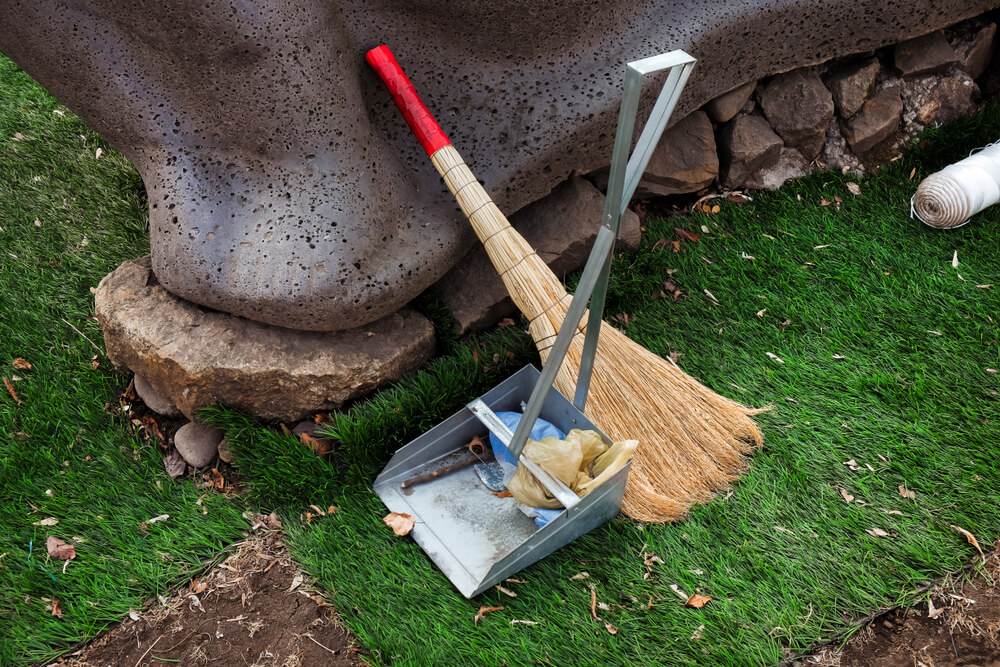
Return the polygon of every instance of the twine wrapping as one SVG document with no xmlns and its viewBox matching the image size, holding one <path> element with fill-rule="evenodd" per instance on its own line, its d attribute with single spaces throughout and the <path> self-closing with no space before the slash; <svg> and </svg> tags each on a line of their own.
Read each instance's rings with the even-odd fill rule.
<svg viewBox="0 0 1000 667">
<path fill-rule="evenodd" d="M 967 223 L 971 217 L 988 207 L 1000 202 L 1000 141 L 987 146 L 980 151 L 925 178 L 919 185 L 911 201 L 911 213 L 927 225 L 940 229 L 949 229 L 959 227 Z"/>
</svg>

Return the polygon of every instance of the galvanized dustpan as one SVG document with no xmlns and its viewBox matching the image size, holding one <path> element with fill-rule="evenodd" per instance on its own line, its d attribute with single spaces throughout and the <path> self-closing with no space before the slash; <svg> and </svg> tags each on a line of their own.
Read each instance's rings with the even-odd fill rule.
<svg viewBox="0 0 1000 667">
<path fill-rule="evenodd" d="M 410 534 L 465 597 L 471 598 L 601 524 L 619 512 L 629 469 L 628 464 L 594 491 L 582 498 L 521 453 L 536 420 L 540 417 L 566 433 L 574 428 L 596 430 L 609 446 L 613 442 L 583 414 L 601 325 L 613 249 L 620 221 L 696 61 L 680 50 L 628 63 L 601 228 L 543 372 L 528 365 L 448 419 L 398 450 L 374 482 L 374 489 L 390 511 L 410 514 L 417 521 Z M 511 497 L 499 497 L 488 486 L 488 470 L 465 467 L 452 471 L 455 452 L 488 429 L 566 508 L 541 528 L 520 510 Z M 590 310 L 576 394 L 572 403 L 553 388 L 553 381 L 590 300 Z M 666 79 L 633 153 L 629 155 L 644 75 L 669 70 Z M 513 433 L 495 413 L 502 411 L 520 412 L 524 412 Z M 418 477 L 429 481 L 410 485 Z"/>
</svg>

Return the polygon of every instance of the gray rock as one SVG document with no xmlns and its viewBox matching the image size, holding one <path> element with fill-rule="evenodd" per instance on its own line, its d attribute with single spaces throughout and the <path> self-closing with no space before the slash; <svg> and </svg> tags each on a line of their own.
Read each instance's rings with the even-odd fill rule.
<svg viewBox="0 0 1000 667">
<path fill-rule="evenodd" d="M 207 425 L 192 421 L 180 427 L 174 435 L 174 444 L 178 452 L 185 462 L 193 467 L 198 468 L 206 466 L 212 462 L 218 454 L 218 447 L 224 436 L 224 431 Z"/>
<path fill-rule="evenodd" d="M 713 125 L 704 111 L 695 111 L 665 131 L 649 162 L 636 190 L 637 196 L 660 196 L 696 192 L 712 184 L 718 175 L 719 165 Z"/>
<path fill-rule="evenodd" d="M 762 110 L 776 133 L 782 137 L 786 145 L 797 149 L 808 161 L 818 156 L 825 142 L 826 129 L 834 113 L 834 104 L 830 91 L 826 88 L 817 72 L 812 69 L 799 69 L 775 77 L 762 88 L 759 95 Z"/>
<path fill-rule="evenodd" d="M 740 187 L 751 177 L 760 171 L 775 164 L 780 156 L 783 145 L 782 139 L 774 133 L 766 120 L 762 117 L 740 115 L 724 126 L 720 136 L 720 161 L 722 168 L 721 184 L 724 188 L 731 189 Z"/>
<path fill-rule="evenodd" d="M 574 177 L 559 186 L 547 197 L 510 217 L 512 226 L 524 235 L 528 242 L 559 277 L 584 265 L 599 228 L 604 206 L 604 195 L 593 185 L 581 177 Z M 435 286 L 435 290 L 449 308 L 461 333 L 480 330 L 493 325 L 502 318 L 517 312 L 503 284 L 481 246 L 477 245 Z M 633 211 L 627 210 L 621 221 L 619 242 L 627 247 L 636 247 L 640 239 L 639 218 Z"/>
<path fill-rule="evenodd" d="M 703 108 L 713 122 L 722 124 L 729 121 L 739 112 L 748 101 L 756 86 L 757 82 L 755 80 L 746 83 L 723 94 L 706 103 Z"/>
<path fill-rule="evenodd" d="M 971 41 L 956 48 L 956 54 L 959 60 L 960 67 L 975 80 L 985 72 L 991 61 L 994 49 L 994 42 L 997 29 L 996 23 L 991 23 L 978 31 Z"/>
<path fill-rule="evenodd" d="M 747 188 L 758 189 L 776 190 L 789 180 L 805 176 L 813 170 L 811 161 L 806 160 L 796 149 L 784 147 L 780 152 L 778 159 L 771 165 L 762 169 L 751 176 L 746 183 Z"/>
<path fill-rule="evenodd" d="M 95 294 L 96 314 L 103 330 L 108 357 L 118 368 L 125 367 L 144 377 L 190 419 L 203 406 L 220 403 L 265 419 L 296 420 L 319 411 L 337 408 L 420 366 L 434 353 L 435 341 L 432 325 L 425 317 L 408 308 L 362 328 L 330 333 L 300 331 L 266 325 L 204 308 L 177 298 L 160 286 L 151 271 L 149 257 L 128 261 L 102 280 Z"/>
<path fill-rule="evenodd" d="M 831 92 L 834 103 L 841 118 L 847 119 L 854 115 L 872 95 L 880 68 L 879 62 L 874 58 L 867 61 L 850 66 L 835 73 L 827 81 L 827 87 Z"/>
<path fill-rule="evenodd" d="M 843 135 L 856 153 L 866 153 L 886 139 L 899 128 L 903 106 L 898 87 L 891 87 L 880 90 L 872 99 L 868 100 L 854 117 L 843 124 Z"/>
<path fill-rule="evenodd" d="M 904 120 L 909 124 L 908 134 L 913 135 L 924 127 L 932 123 L 945 123 L 950 122 L 974 109 L 979 93 L 979 88 L 969 75 L 961 70 L 954 69 L 947 75 L 933 75 L 903 79 L 901 91 L 905 111 Z"/>
<path fill-rule="evenodd" d="M 862 176 L 866 170 L 864 165 L 861 161 L 849 148 L 837 121 L 832 121 L 827 131 L 827 141 L 820 159 L 825 167 L 839 170 L 845 173 L 849 172 Z"/>
<path fill-rule="evenodd" d="M 159 414 L 173 417 L 181 414 L 172 401 L 164 396 L 153 387 L 144 376 L 135 373 L 134 380 L 134 387 L 136 392 L 148 408 Z"/>
<path fill-rule="evenodd" d="M 943 32 L 939 30 L 926 35 L 897 44 L 894 49 L 894 62 L 896 70 L 903 76 L 911 76 L 944 70 L 949 66 L 958 62 L 957 56 L 945 37 Z"/>
</svg>

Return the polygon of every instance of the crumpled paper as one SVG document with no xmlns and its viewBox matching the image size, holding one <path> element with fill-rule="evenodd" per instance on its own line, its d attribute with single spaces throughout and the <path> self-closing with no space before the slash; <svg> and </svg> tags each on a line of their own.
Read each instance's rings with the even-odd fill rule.
<svg viewBox="0 0 1000 667">
<path fill-rule="evenodd" d="M 583 497 L 599 486 L 627 463 L 638 444 L 635 440 L 618 442 L 609 448 L 596 431 L 572 429 L 564 441 L 550 436 L 537 441 L 528 439 L 522 453 L 573 490 L 579 496 Z M 516 501 L 530 507 L 553 509 L 561 508 L 562 504 L 520 463 L 513 477 L 508 484 L 508 489 Z"/>
</svg>

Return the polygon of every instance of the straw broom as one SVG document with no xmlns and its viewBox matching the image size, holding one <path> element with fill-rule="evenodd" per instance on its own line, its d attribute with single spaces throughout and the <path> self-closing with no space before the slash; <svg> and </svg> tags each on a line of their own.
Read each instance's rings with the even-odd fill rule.
<svg viewBox="0 0 1000 667">
<path fill-rule="evenodd" d="M 652 523 L 680 520 L 692 505 L 709 501 L 714 493 L 736 480 L 746 467 L 745 455 L 762 443 L 761 433 L 749 415 L 759 412 L 719 395 L 687 375 L 675 365 L 650 352 L 610 326 L 603 326 L 600 331 L 586 411 L 589 418 L 614 440 L 639 440 L 622 505 L 623 512 L 635 519 Z M 527 242 L 513 228 L 482 187 L 432 117 L 385 45 L 369 51 L 366 59 L 382 78 L 411 128 L 472 225 L 517 307 L 529 321 L 529 328 L 544 364 L 573 297 Z M 573 397 L 582 356 L 587 316 L 585 312 L 554 384 L 564 396 Z"/>
</svg>

